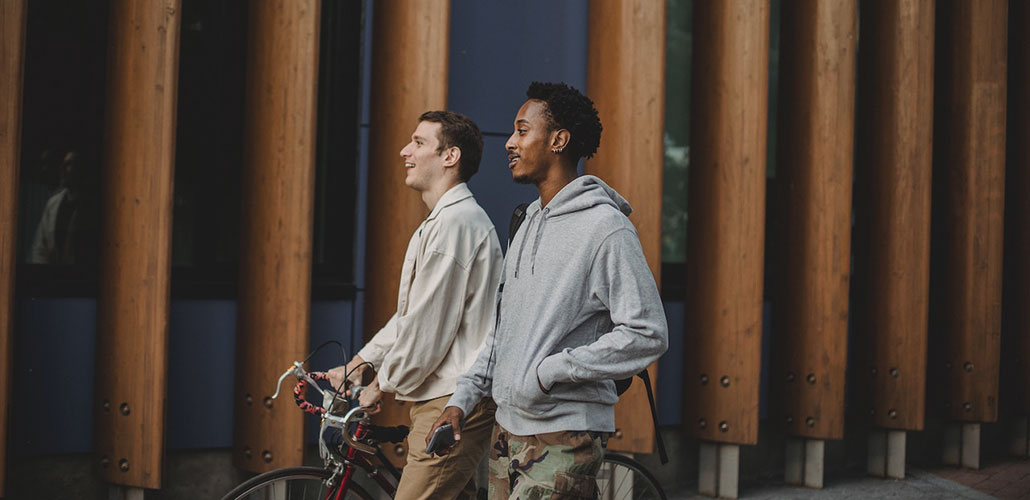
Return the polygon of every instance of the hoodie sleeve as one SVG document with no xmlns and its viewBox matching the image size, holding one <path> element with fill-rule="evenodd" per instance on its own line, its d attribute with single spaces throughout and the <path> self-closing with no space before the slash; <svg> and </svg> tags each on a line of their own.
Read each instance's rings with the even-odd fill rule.
<svg viewBox="0 0 1030 500">
<path fill-rule="evenodd" d="M 591 294 L 609 309 L 613 328 L 590 344 L 562 350 L 545 358 L 537 368 L 537 376 L 542 386 L 549 391 L 555 384 L 618 379 L 629 377 L 641 371 L 661 356 L 668 348 L 668 329 L 663 306 L 654 279 L 645 259 L 636 233 L 631 228 L 621 228 L 609 235 L 602 243 L 594 260 L 589 279 Z"/>
</svg>

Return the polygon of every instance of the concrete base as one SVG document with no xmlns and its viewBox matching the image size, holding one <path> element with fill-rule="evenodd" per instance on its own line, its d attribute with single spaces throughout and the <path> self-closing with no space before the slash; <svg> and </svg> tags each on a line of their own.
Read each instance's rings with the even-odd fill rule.
<svg viewBox="0 0 1030 500">
<path fill-rule="evenodd" d="M 823 485 L 823 481 L 825 465 L 824 456 L 825 442 L 821 440 L 787 437 L 786 445 L 785 476 L 785 483 L 821 489 Z"/>
<path fill-rule="evenodd" d="M 944 437 L 944 445 L 943 462 L 948 465 L 960 466 L 976 470 L 980 470 L 980 458 L 981 424 L 977 423 L 952 423 L 947 425 Z"/>
<path fill-rule="evenodd" d="M 700 445 L 699 460 L 699 481 L 698 490 L 699 494 L 713 497 L 738 499 L 740 456 L 739 445 L 715 443 L 702 441 Z"/>
<path fill-rule="evenodd" d="M 1009 451 L 1013 456 L 1022 457 L 1030 457 L 1030 417 L 1016 417 L 1012 430 L 1009 441 Z"/>
<path fill-rule="evenodd" d="M 905 479 L 906 449 L 906 432 L 893 430 L 873 430 L 869 432 L 868 445 L 867 470 L 870 476 L 898 479 Z"/>
<path fill-rule="evenodd" d="M 121 486 L 111 485 L 108 491 L 108 500 L 144 500 L 144 490 L 141 488 L 137 488 Z"/>
</svg>

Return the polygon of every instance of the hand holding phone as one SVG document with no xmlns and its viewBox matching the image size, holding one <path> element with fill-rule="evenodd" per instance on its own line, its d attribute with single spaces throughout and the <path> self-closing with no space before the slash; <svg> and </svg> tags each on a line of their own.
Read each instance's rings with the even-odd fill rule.
<svg viewBox="0 0 1030 500">
<path fill-rule="evenodd" d="M 430 455 L 433 454 L 441 455 L 440 451 L 445 450 L 451 447 L 455 444 L 453 428 L 451 424 L 447 423 L 436 428 L 429 441 L 425 452 Z"/>
</svg>

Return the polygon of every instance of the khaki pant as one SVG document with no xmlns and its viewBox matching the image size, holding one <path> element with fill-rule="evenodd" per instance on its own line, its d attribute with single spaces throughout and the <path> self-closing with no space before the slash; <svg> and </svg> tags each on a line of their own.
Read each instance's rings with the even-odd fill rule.
<svg viewBox="0 0 1030 500">
<path fill-rule="evenodd" d="M 394 500 L 411 500 L 476 499 L 475 473 L 480 462 L 485 456 L 494 424 L 495 404 L 489 399 L 481 401 L 465 418 L 465 423 L 461 431 L 461 439 L 451 450 L 449 454 L 442 457 L 425 453 L 425 439 L 432 425 L 439 418 L 450 396 L 446 396 L 432 400 L 415 403 L 410 410 L 411 428 L 408 438 L 408 456 Z"/>
</svg>

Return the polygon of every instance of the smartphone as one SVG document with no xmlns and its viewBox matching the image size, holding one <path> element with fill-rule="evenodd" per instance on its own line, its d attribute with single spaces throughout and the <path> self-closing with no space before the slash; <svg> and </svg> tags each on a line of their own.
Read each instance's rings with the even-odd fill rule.
<svg viewBox="0 0 1030 500">
<path fill-rule="evenodd" d="M 430 439 L 425 452 L 430 455 L 433 454 L 439 454 L 436 452 L 449 448 L 455 444 L 454 435 L 452 425 L 448 423 L 437 428 Z"/>
</svg>

